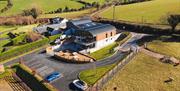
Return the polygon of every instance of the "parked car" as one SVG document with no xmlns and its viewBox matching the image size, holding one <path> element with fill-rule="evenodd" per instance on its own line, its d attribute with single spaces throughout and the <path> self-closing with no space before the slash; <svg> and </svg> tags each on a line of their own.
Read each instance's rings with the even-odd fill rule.
<svg viewBox="0 0 180 91">
<path fill-rule="evenodd" d="M 73 81 L 74 86 L 84 91 L 85 90 L 88 88 L 87 82 L 86 84 L 85 82 L 78 79 L 77 79 Z"/>
<path fill-rule="evenodd" d="M 61 77 L 63 75 L 57 72 L 53 72 L 52 74 L 48 75 L 45 79 L 46 81 L 50 82 L 56 79 Z"/>
</svg>

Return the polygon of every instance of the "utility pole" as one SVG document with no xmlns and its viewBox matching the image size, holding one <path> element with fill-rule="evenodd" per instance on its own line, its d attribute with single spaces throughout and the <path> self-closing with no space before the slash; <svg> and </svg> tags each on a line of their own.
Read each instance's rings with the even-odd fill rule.
<svg viewBox="0 0 180 91">
<path fill-rule="evenodd" d="M 113 5 L 113 20 L 115 20 L 115 5 Z"/>
</svg>

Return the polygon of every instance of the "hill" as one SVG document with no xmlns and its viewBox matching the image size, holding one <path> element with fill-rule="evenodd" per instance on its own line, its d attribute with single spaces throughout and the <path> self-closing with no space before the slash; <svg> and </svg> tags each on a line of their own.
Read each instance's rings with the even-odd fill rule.
<svg viewBox="0 0 180 91">
<path fill-rule="evenodd" d="M 139 22 L 141 23 L 142 21 L 148 23 L 162 23 L 160 19 L 165 16 L 168 14 L 166 13 L 176 13 L 180 14 L 180 0 L 152 0 L 152 1 L 137 3 L 125 5 L 120 6 L 116 6 L 115 11 L 115 19 L 120 20 L 122 20 L 134 22 Z M 104 10 L 101 14 L 100 12 L 100 16 L 105 17 L 103 18 L 108 18 L 112 19 L 113 13 L 113 8 L 111 7 L 106 10 Z"/>
<path fill-rule="evenodd" d="M 59 8 L 60 8 L 64 9 L 67 5 L 68 8 L 74 8 L 72 9 L 77 8 L 75 9 L 80 8 L 84 5 L 82 4 L 72 0 L 50 0 L 52 1 L 48 0 L 12 0 L 13 2 L 13 7 L 11 8 L 7 11 L 1 14 L 0 15 L 1 16 L 5 16 L 14 15 L 18 14 L 22 12 L 22 10 L 28 9 L 33 7 L 37 7 L 39 8 L 45 13 L 55 10 Z M 0 4 L 0 8 L 2 7 L 4 7 Z M 4 1 L 0 1 L 0 2 L 1 3 L 1 2 L 6 2 Z M 2 4 L 4 5 L 3 3 Z"/>
</svg>

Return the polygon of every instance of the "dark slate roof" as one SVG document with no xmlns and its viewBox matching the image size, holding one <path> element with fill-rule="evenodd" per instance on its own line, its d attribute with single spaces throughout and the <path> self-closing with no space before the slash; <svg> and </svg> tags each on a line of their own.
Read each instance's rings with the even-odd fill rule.
<svg viewBox="0 0 180 91">
<path fill-rule="evenodd" d="M 79 19 L 75 20 L 71 20 L 70 22 L 72 22 L 75 26 L 83 24 L 93 22 L 89 19 Z"/>
<path fill-rule="evenodd" d="M 115 27 L 109 24 L 98 24 L 98 26 L 86 28 L 85 31 L 86 31 L 90 32 L 93 36 L 97 36 L 95 35 L 105 32 L 111 31 L 117 29 Z"/>
<path fill-rule="evenodd" d="M 105 24 L 93 22 L 89 19 L 83 18 L 82 19 L 74 20 L 69 21 L 73 23 L 73 25 L 77 26 L 80 30 L 81 30 L 90 32 L 93 36 L 97 36 L 96 35 L 104 32 L 111 31 L 117 29 L 115 27 L 109 24 Z"/>
<path fill-rule="evenodd" d="M 104 32 L 111 31 L 117 29 L 115 27 L 109 24 L 105 24 L 92 22 L 88 22 L 90 23 L 87 23 L 83 24 L 77 26 L 82 30 L 90 32 L 93 36 L 97 36 L 96 35 Z"/>
</svg>

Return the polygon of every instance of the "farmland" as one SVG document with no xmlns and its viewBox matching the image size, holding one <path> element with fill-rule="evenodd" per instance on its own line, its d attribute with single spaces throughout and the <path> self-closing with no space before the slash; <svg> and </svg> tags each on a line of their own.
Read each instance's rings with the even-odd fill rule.
<svg viewBox="0 0 180 91">
<path fill-rule="evenodd" d="M 148 49 L 149 49 L 155 52 L 166 55 L 175 57 L 179 59 L 180 59 L 180 43 L 178 42 L 166 42 L 158 41 L 155 41 L 148 43 L 148 47 L 147 45 Z"/>
<path fill-rule="evenodd" d="M 101 5 L 105 3 L 106 0 L 83 0 L 86 2 L 90 3 L 97 2 Z"/>
<path fill-rule="evenodd" d="M 23 11 L 22 10 L 28 9 L 33 7 L 37 7 L 39 8 L 45 13 L 55 10 L 59 8 L 60 8 L 64 9 L 66 6 L 70 8 L 80 8 L 84 5 L 75 1 L 69 0 L 50 0 L 52 1 L 46 0 L 12 0 L 13 2 L 13 7 L 11 8 L 7 11 L 1 14 L 0 15 L 1 16 L 6 16 L 19 14 Z M 1 5 L 0 7 L 2 7 Z"/>
<path fill-rule="evenodd" d="M 70 18 L 75 18 L 80 16 L 84 16 L 90 13 L 94 10 L 96 9 L 94 8 L 89 9 L 80 11 L 68 12 L 64 13 L 50 14 L 43 14 L 38 18 L 50 18 L 57 17 Z"/>
<path fill-rule="evenodd" d="M 165 0 L 167 1 L 161 0 L 153 0 L 151 1 L 146 2 L 131 4 L 127 5 L 117 6 L 115 8 L 115 19 L 118 20 L 122 20 L 126 21 L 142 23 L 142 22 L 149 23 L 166 23 L 162 21 L 162 17 L 164 17 L 169 13 L 176 13 L 180 14 L 180 1 L 178 0 Z M 113 7 L 111 7 L 107 9 L 100 13 L 100 16 L 106 18 L 112 19 L 113 13 Z"/>
<path fill-rule="evenodd" d="M 178 77 L 180 74 L 180 66 L 174 67 L 172 65 L 159 62 L 158 60 L 154 58 L 141 53 L 139 53 L 136 57 L 119 72 L 105 85 L 102 91 L 113 91 L 114 87 L 118 88 L 117 89 L 117 91 L 178 91 L 180 90 L 179 86 L 180 82 L 180 78 Z M 168 77 L 172 77 L 174 79 L 173 81 L 169 83 L 165 83 L 164 81 L 168 80 Z"/>
<path fill-rule="evenodd" d="M 0 10 L 4 8 L 7 4 L 7 1 L 2 1 L 0 0 Z"/>
</svg>

